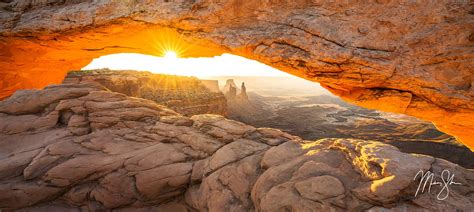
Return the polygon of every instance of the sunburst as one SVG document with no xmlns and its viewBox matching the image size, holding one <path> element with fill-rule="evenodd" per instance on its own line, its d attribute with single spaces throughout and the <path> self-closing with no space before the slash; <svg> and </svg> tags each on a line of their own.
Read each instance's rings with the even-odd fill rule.
<svg viewBox="0 0 474 212">
<path fill-rule="evenodd" d="M 174 59 L 178 58 L 178 55 L 175 51 L 171 50 L 167 50 L 169 51 L 165 51 L 163 57 L 169 59 Z"/>
<path fill-rule="evenodd" d="M 171 29 L 164 29 L 157 33 L 153 34 L 152 39 L 151 45 L 155 51 L 155 55 L 167 58 L 175 58 L 186 57 L 187 50 L 190 46 L 184 40 L 180 34 L 175 31 Z"/>
</svg>

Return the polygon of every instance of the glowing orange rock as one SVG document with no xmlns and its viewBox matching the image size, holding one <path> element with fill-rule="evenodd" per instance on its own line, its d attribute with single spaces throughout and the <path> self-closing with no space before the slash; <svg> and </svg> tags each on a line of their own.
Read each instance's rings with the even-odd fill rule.
<svg viewBox="0 0 474 212">
<path fill-rule="evenodd" d="M 94 58 L 111 53 L 128 52 L 156 55 L 161 54 L 159 42 L 166 40 L 161 37 L 163 27 L 173 28 L 190 42 L 201 47 L 188 50 L 188 56 L 204 56 L 228 52 L 257 60 L 297 76 L 320 83 L 338 95 L 351 102 L 370 108 L 409 114 L 435 123 L 441 130 L 457 137 L 466 145 L 474 150 L 474 106 L 473 102 L 474 86 L 474 38 L 472 16 L 472 6 L 467 1 L 397 4 L 385 4 L 373 3 L 363 4 L 298 1 L 267 2 L 230 0 L 218 4 L 208 1 L 174 3 L 170 2 L 132 1 L 103 1 L 99 3 L 69 2 L 50 4 L 45 1 L 14 1 L 4 4 L 0 24 L 0 99 L 10 95 L 17 89 L 40 88 L 52 83 L 59 83 L 68 70 L 81 68 Z M 206 53 L 201 46 L 214 49 Z"/>
</svg>

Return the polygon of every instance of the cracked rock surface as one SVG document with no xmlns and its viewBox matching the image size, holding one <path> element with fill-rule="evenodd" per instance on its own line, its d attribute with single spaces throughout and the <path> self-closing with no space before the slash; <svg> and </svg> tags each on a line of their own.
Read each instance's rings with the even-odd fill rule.
<svg viewBox="0 0 474 212">
<path fill-rule="evenodd" d="M 302 211 L 333 211 L 360 210 L 381 211 L 389 208 L 395 210 L 471 210 L 474 206 L 474 171 L 460 167 L 447 161 L 429 156 L 402 153 L 396 147 L 373 141 L 346 139 L 323 139 L 315 141 L 306 141 L 275 129 L 257 128 L 216 115 L 205 114 L 186 117 L 151 101 L 108 91 L 97 83 L 88 82 L 50 86 L 42 90 L 32 90 L 20 91 L 0 103 L 0 209 L 22 209 L 26 211 L 48 210 L 67 211 L 83 210 L 90 211 L 113 209 L 120 211 L 140 210 L 147 211 L 281 211 L 285 210 Z M 433 186 L 431 191 L 414 196 L 418 183 L 414 178 L 419 170 L 433 172 L 438 180 L 443 170 L 449 170 L 460 185 L 450 185 L 448 198 L 442 202 L 435 198 L 441 187 Z"/>
<path fill-rule="evenodd" d="M 20 88 L 41 88 L 52 83 L 60 83 L 67 71 L 80 69 L 99 56 L 122 52 L 130 52 L 159 55 L 156 44 L 160 42 L 163 27 L 172 28 L 193 44 L 213 49 L 218 53 L 226 52 L 257 60 L 294 75 L 320 83 L 335 94 L 350 102 L 369 108 L 412 115 L 432 122 L 441 130 L 456 137 L 473 150 L 474 144 L 474 100 L 474 5 L 469 1 L 439 1 L 428 4 L 421 2 L 384 2 L 358 3 L 296 0 L 298 1 L 242 1 L 238 0 L 214 1 L 207 0 L 153 1 L 148 0 L 122 1 L 105 0 L 101 1 L 43 0 L 9 0 L 0 2 L 0 98 L 5 98 Z M 188 56 L 203 56 L 203 51 L 190 51 Z"/>
</svg>

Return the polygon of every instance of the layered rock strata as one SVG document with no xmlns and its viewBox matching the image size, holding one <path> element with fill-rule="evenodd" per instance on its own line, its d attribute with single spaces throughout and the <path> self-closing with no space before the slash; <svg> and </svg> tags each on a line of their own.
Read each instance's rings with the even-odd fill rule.
<svg viewBox="0 0 474 212">
<path fill-rule="evenodd" d="M 226 115 L 226 100 L 224 96 L 221 92 L 216 92 L 212 90 L 198 79 L 194 77 L 189 77 L 158 74 L 153 74 L 149 72 L 135 71 L 114 71 L 103 69 L 101 70 L 92 70 L 69 72 L 64 81 L 66 83 L 77 83 L 90 81 L 99 83 L 111 91 L 121 93 L 129 96 L 149 99 L 166 106 L 184 115 L 188 116 L 200 114 L 213 114 Z"/>
<path fill-rule="evenodd" d="M 474 100 L 474 52 L 474 5 L 469 1 L 438 1 L 427 4 L 423 2 L 374 1 L 369 3 L 321 1 L 242 1 L 238 0 L 218 1 L 113 1 L 9 0 L 0 2 L 0 98 L 10 95 L 17 89 L 43 87 L 52 83 L 59 83 L 67 71 L 82 68 L 94 58 L 111 53 L 126 52 L 160 55 L 160 42 L 167 42 L 176 38 L 159 39 L 164 26 L 174 29 L 195 45 L 204 46 L 216 52 L 226 52 L 257 60 L 286 72 L 320 83 L 334 93 L 349 101 L 368 108 L 407 114 L 431 121 L 441 130 L 455 136 L 468 146 L 474 147 Z M 197 49 L 187 52 L 188 56 L 201 56 L 209 54 Z"/>
<path fill-rule="evenodd" d="M 53 210 L 59 211 L 116 209 L 120 211 L 134 210 L 173 211 L 279 211 L 283 210 L 306 211 L 358 211 L 363 210 L 382 211 L 388 208 L 395 210 L 471 210 L 474 206 L 474 172 L 441 159 L 428 156 L 402 153 L 396 147 L 373 141 L 342 139 L 323 139 L 316 141 L 306 141 L 275 129 L 253 127 L 215 115 L 198 115 L 188 118 L 152 101 L 109 91 L 96 82 L 49 86 L 43 90 L 30 90 L 18 91 L 8 99 L 0 102 L 0 210 L 20 209 L 24 211 Z M 433 186 L 431 192 L 415 195 L 418 181 L 413 179 L 420 170 L 433 172 L 437 180 L 443 170 L 449 170 L 460 185 L 451 185 L 447 199 L 443 201 L 435 199 L 441 187 Z"/>
</svg>

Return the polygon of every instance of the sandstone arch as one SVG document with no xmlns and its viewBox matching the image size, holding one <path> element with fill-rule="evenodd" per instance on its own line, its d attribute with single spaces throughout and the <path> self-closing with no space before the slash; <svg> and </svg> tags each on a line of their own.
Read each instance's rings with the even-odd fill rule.
<svg viewBox="0 0 474 212">
<path fill-rule="evenodd" d="M 14 90 L 24 88 L 39 88 L 51 83 L 59 83 L 66 71 L 81 68 L 97 56 L 120 52 L 132 52 L 148 54 L 158 54 L 145 37 L 157 33 L 164 27 L 175 29 L 192 42 L 216 49 L 214 53 L 227 52 L 257 60 L 306 79 L 319 82 L 325 87 L 346 100 L 365 107 L 407 114 L 431 121 L 443 131 L 455 136 L 472 149 L 474 148 L 474 106 L 473 102 L 474 90 L 474 5 L 466 1 L 441 1 L 429 4 L 404 2 L 359 4 L 339 3 L 324 3 L 320 1 L 243 1 L 233 0 L 216 2 L 184 0 L 177 2 L 143 0 L 113 1 L 35 0 L 0 1 L 0 98 L 10 95 Z"/>
</svg>

